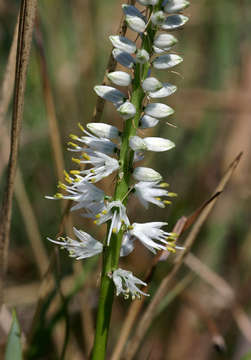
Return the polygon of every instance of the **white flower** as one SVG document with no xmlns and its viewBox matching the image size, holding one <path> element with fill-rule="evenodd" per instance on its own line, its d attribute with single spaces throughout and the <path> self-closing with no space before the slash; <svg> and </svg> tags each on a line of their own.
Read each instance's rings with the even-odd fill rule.
<svg viewBox="0 0 251 360">
<path fill-rule="evenodd" d="M 84 133 L 85 133 L 89 136 L 85 136 L 79 137 L 75 135 L 71 134 L 70 137 L 74 140 L 78 141 L 88 146 L 90 149 L 105 153 L 106 154 L 112 154 L 116 153 L 117 145 L 108 139 L 103 137 L 97 137 L 91 134 L 85 130 L 83 129 Z M 88 152 L 89 150 L 83 147 L 77 145 L 74 143 L 70 142 L 67 144 L 72 146 L 72 148 L 67 149 L 74 152 L 84 151 Z"/>
<path fill-rule="evenodd" d="M 109 275 L 112 279 L 116 288 L 116 294 L 117 296 L 122 293 L 123 294 L 125 299 L 126 299 L 131 295 L 132 299 L 139 298 L 143 295 L 145 296 L 149 296 L 149 294 L 147 294 L 140 290 L 137 286 L 137 285 L 141 285 L 146 286 L 147 284 L 133 275 L 132 272 L 124 270 L 120 268 L 114 271 L 113 271 L 112 275 Z"/>
<path fill-rule="evenodd" d="M 126 231 L 123 236 L 122 243 L 120 251 L 120 256 L 123 257 L 129 255 L 134 249 L 134 240 L 135 238 L 130 236 L 129 232 L 127 231 Z"/>
<path fill-rule="evenodd" d="M 148 52 L 144 49 L 138 49 L 136 53 L 136 62 L 142 64 L 146 64 L 144 63 L 148 62 L 150 57 Z"/>
<path fill-rule="evenodd" d="M 74 240 L 69 237 L 64 238 L 60 238 L 56 241 L 49 238 L 46 238 L 50 241 L 61 246 L 61 247 L 65 249 L 69 252 L 69 256 L 72 257 L 76 258 L 78 260 L 91 257 L 96 255 L 102 252 L 103 250 L 103 244 L 93 238 L 92 236 L 85 232 L 81 230 L 77 230 L 76 228 L 73 228 L 74 233 L 78 239 L 79 240 Z"/>
<path fill-rule="evenodd" d="M 85 160 L 72 158 L 73 162 L 75 162 L 78 164 L 92 164 L 93 166 L 94 167 L 86 170 L 82 170 L 78 173 L 83 174 L 84 174 L 87 181 L 92 181 L 90 182 L 95 183 L 108 176 L 118 169 L 119 168 L 119 164 L 118 160 L 110 157 L 105 154 L 102 153 L 97 151 L 89 151 L 87 155 L 87 153 L 83 153 L 82 155 Z"/>
<path fill-rule="evenodd" d="M 151 20 L 154 25 L 158 25 L 158 26 L 162 25 L 165 21 L 166 20 L 166 16 L 164 12 L 162 11 L 156 11 L 158 12 L 154 12 L 151 16 Z"/>
<path fill-rule="evenodd" d="M 141 181 L 134 185 L 135 193 L 142 205 L 147 209 L 149 205 L 148 203 L 152 203 L 160 207 L 164 208 L 165 206 L 166 205 L 172 203 L 168 200 L 162 200 L 161 197 L 166 196 L 173 197 L 177 195 L 177 194 L 169 192 L 164 188 L 168 187 L 168 183 L 159 183 L 158 181 L 154 182 L 147 182 Z"/>
<path fill-rule="evenodd" d="M 171 48 L 173 46 L 178 42 L 177 37 L 176 39 L 173 35 L 164 33 L 159 33 L 161 34 L 156 35 L 154 39 L 154 45 L 161 49 Z"/>
<path fill-rule="evenodd" d="M 159 120 L 152 117 L 148 115 L 143 115 L 143 118 L 142 116 L 139 122 L 139 128 L 143 129 L 150 128 L 154 127 L 155 126 L 159 123 Z"/>
<path fill-rule="evenodd" d="M 156 181 L 160 181 L 162 178 L 162 176 L 156 171 L 150 168 L 146 167 L 138 167 L 134 169 L 133 174 L 134 179 L 138 180 L 139 181 L 147 181 L 151 182 Z"/>
<path fill-rule="evenodd" d="M 173 13 L 181 11 L 185 9 L 185 8 L 189 6 L 189 1 L 183 0 L 167 0 L 164 9 L 165 12 L 169 13 Z"/>
<path fill-rule="evenodd" d="M 122 104 L 122 105 L 117 108 L 117 110 L 120 114 L 124 120 L 127 120 L 133 117 L 136 113 L 136 109 L 134 105 L 131 102 L 127 101 Z"/>
<path fill-rule="evenodd" d="M 151 103 L 146 106 L 145 110 L 144 110 L 146 114 L 151 116 L 155 118 L 164 118 L 174 113 L 174 110 L 170 107 L 164 104 L 160 103 Z"/>
<path fill-rule="evenodd" d="M 167 139 L 156 137 L 149 137 L 141 138 L 137 136 L 131 136 L 129 140 L 130 147 L 135 151 L 138 150 L 146 150 L 150 151 L 161 152 L 166 151 L 172 149 L 175 145 L 173 142 Z"/>
<path fill-rule="evenodd" d="M 168 239 L 172 234 L 168 233 L 161 229 L 160 228 L 168 224 L 164 222 L 149 222 L 147 223 L 133 223 L 130 227 L 130 228 L 129 232 L 131 236 L 135 236 L 142 244 L 148 248 L 151 252 L 156 253 L 156 250 L 166 250 L 169 243 Z"/>
<path fill-rule="evenodd" d="M 135 6 L 126 4 L 123 4 L 122 7 L 124 14 L 128 16 L 135 16 L 140 18 L 145 21 L 145 17 L 142 14 Z"/>
<path fill-rule="evenodd" d="M 94 91 L 95 91 L 97 95 L 106 100 L 111 102 L 117 106 L 123 103 L 126 100 L 127 96 L 117 89 L 109 86 L 103 85 L 98 85 L 94 87 Z"/>
<path fill-rule="evenodd" d="M 142 83 L 142 87 L 145 92 L 153 92 L 158 90 L 162 88 L 163 85 L 162 84 L 157 78 L 153 77 L 147 77 Z"/>
<path fill-rule="evenodd" d="M 166 55 L 162 55 L 154 59 L 153 63 L 153 67 L 160 70 L 164 69 L 168 69 L 175 66 L 179 64 L 183 61 L 182 57 L 179 56 L 175 54 L 164 54 Z"/>
<path fill-rule="evenodd" d="M 130 54 L 135 53 L 136 51 L 136 44 L 132 41 L 125 37 L 124 37 L 117 35 L 112 35 L 114 36 L 109 36 L 109 38 L 115 48 L 117 48 Z"/>
<path fill-rule="evenodd" d="M 101 138 L 113 139 L 117 139 L 120 137 L 120 133 L 118 129 L 114 126 L 105 123 L 101 123 L 100 122 L 96 123 L 89 123 L 86 125 L 89 130 L 97 136 Z"/>
<path fill-rule="evenodd" d="M 131 84 L 132 78 L 131 80 L 131 75 L 123 71 L 116 71 L 114 72 L 108 73 L 107 76 L 111 82 L 112 82 L 117 85 L 122 86 L 128 86 Z"/>
<path fill-rule="evenodd" d="M 108 235 L 107 244 L 109 245 L 112 232 L 113 233 L 118 233 L 120 230 L 122 225 L 124 224 L 129 227 L 130 223 L 126 213 L 126 209 L 124 205 L 119 201 L 113 201 L 108 203 L 104 210 L 100 213 L 96 215 L 96 217 L 95 224 L 99 225 L 105 223 L 111 219 L 111 223 Z"/>
<path fill-rule="evenodd" d="M 189 19 L 189 18 L 183 15 L 171 15 L 167 17 L 165 21 L 161 26 L 161 29 L 166 30 L 174 30 L 179 28 L 185 25 L 185 24 Z"/>
<path fill-rule="evenodd" d="M 131 68 L 133 67 L 135 63 L 135 59 L 128 53 L 120 50 L 116 48 L 115 47 L 112 51 L 113 56 L 115 60 L 123 66 L 128 67 L 126 68 Z"/>
</svg>

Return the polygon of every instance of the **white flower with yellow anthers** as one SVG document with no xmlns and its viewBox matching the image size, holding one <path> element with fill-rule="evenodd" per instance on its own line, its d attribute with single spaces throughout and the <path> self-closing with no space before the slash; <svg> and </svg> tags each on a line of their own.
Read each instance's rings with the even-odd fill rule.
<svg viewBox="0 0 251 360">
<path fill-rule="evenodd" d="M 96 255 L 102 252 L 103 250 L 103 244 L 93 238 L 92 236 L 85 232 L 81 230 L 77 230 L 76 228 L 73 228 L 74 233 L 78 239 L 78 240 L 71 239 L 70 237 L 62 238 L 62 237 L 57 240 L 53 240 L 49 238 L 46 238 L 50 241 L 61 246 L 61 248 L 65 249 L 69 252 L 69 256 L 72 257 L 76 258 L 78 260 L 91 257 Z"/>
<path fill-rule="evenodd" d="M 93 166 L 92 168 L 85 170 L 83 170 L 79 171 L 80 176 L 81 174 L 85 175 L 85 180 L 90 181 L 93 183 L 95 183 L 108 176 L 118 169 L 119 169 L 119 163 L 117 159 L 112 158 L 107 155 L 97 151 L 89 151 L 87 155 L 87 153 L 83 153 L 82 156 L 84 160 L 80 159 L 72 158 L 72 161 L 78 164 L 92 164 Z"/>
<path fill-rule="evenodd" d="M 99 225 L 105 223 L 110 220 L 111 220 L 111 222 L 110 229 L 108 234 L 107 245 L 109 245 L 112 232 L 113 233 L 117 233 L 120 231 L 121 227 L 123 224 L 127 226 L 127 228 L 130 224 L 129 220 L 126 213 L 126 209 L 124 205 L 123 205 L 121 201 L 113 201 L 108 203 L 105 209 L 100 213 L 96 215 L 96 217 L 95 224 Z"/>
<path fill-rule="evenodd" d="M 104 137 L 98 137 L 94 135 L 90 134 L 90 133 L 83 129 L 84 133 L 88 135 L 89 136 L 83 136 L 79 137 L 75 135 L 71 134 L 70 135 L 71 139 L 82 143 L 89 147 L 91 149 L 97 151 L 102 152 L 109 155 L 116 153 L 117 147 L 117 145 L 108 139 Z M 87 151 L 89 150 L 84 147 L 80 146 L 72 142 L 67 143 L 72 147 L 67 149 L 74 152 L 80 152 Z"/>
<path fill-rule="evenodd" d="M 46 198 L 53 199 L 61 199 L 72 200 L 78 203 L 72 207 L 71 211 L 80 209 L 85 208 L 93 207 L 94 203 L 99 209 L 103 206 L 106 195 L 105 195 L 104 191 L 98 188 L 94 185 L 88 182 L 82 177 L 78 175 L 79 171 L 77 170 L 71 170 L 75 176 L 74 182 L 72 182 L 69 186 L 61 182 L 58 183 L 58 188 L 68 193 L 66 195 L 58 193 L 52 197 L 47 196 Z"/>
<path fill-rule="evenodd" d="M 114 270 L 112 274 L 108 274 L 108 275 L 113 281 L 116 288 L 116 294 L 117 296 L 121 294 L 123 295 L 125 299 L 127 299 L 131 296 L 133 300 L 137 298 L 140 299 L 141 295 L 148 296 L 150 295 L 148 294 L 147 294 L 142 291 L 138 288 L 138 285 L 141 285 L 146 286 L 147 284 L 138 278 L 133 275 L 132 272 L 124 270 L 119 268 L 120 269 Z"/>
<path fill-rule="evenodd" d="M 168 192 L 165 188 L 169 186 L 167 183 L 149 182 L 145 182 L 141 181 L 134 185 L 135 193 L 142 205 L 146 208 L 148 208 L 149 204 L 147 203 L 152 203 L 162 208 L 164 208 L 166 204 L 167 205 L 171 204 L 171 201 L 167 200 L 162 200 L 161 197 L 173 197 L 177 196 L 177 194 L 172 192 Z"/>
<path fill-rule="evenodd" d="M 149 222 L 147 223 L 134 223 L 128 227 L 129 233 L 131 236 L 135 236 L 138 240 L 152 252 L 155 254 L 157 250 L 166 250 L 174 252 L 176 247 L 174 240 L 175 238 L 175 234 L 166 232 L 160 228 L 168 224 L 165 222 Z"/>
</svg>

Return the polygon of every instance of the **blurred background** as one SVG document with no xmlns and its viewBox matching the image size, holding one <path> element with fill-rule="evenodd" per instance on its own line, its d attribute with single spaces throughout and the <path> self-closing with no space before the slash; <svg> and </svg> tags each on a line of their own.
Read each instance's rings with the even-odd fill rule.
<svg viewBox="0 0 251 360">
<path fill-rule="evenodd" d="M 178 360 L 240 359 L 251 349 L 250 315 L 251 277 L 250 273 L 251 251 L 250 198 L 251 102 L 251 3 L 247 0 L 191 0 L 191 6 L 184 12 L 190 19 L 183 29 L 173 34 L 180 39 L 175 51 L 184 57 L 184 62 L 172 71 L 155 74 L 161 79 L 177 85 L 179 90 L 165 101 L 175 109 L 175 114 L 153 129 L 147 130 L 144 134 L 166 137 L 175 142 L 176 148 L 167 153 L 147 156 L 144 163 L 161 172 L 173 191 L 179 195 L 167 209 L 163 210 L 152 206 L 146 212 L 134 198 L 130 203 L 129 217 L 134 221 L 168 221 L 170 230 L 181 216 L 190 214 L 210 197 L 228 166 L 240 152 L 245 152 L 231 180 L 197 238 L 192 251 L 209 268 L 215 272 L 231 286 L 243 311 L 239 317 L 231 303 L 227 302 L 212 286 L 184 265 L 176 278 L 176 284 L 187 281 L 173 299 L 166 300 L 145 336 L 135 359 Z M 56 191 L 56 184 L 64 169 L 71 169 L 71 155 L 66 149 L 70 133 L 79 133 L 78 122 L 84 125 L 91 120 L 96 100 L 93 86 L 102 83 L 111 48 L 108 36 L 117 32 L 121 18 L 121 0 L 40 0 L 28 73 L 18 171 L 15 187 L 5 302 L 8 309 L 16 308 L 20 324 L 29 347 L 25 356 L 29 359 L 85 359 L 91 347 L 93 323 L 98 302 L 99 259 L 92 259 L 82 263 L 72 261 L 65 252 L 59 252 L 46 240 L 47 236 L 53 238 L 71 228 L 71 223 L 101 240 L 106 228 L 92 228 L 92 223 L 75 214 L 65 220 L 65 229 L 60 220 L 68 204 L 44 199 L 46 195 L 53 195 Z M 3 82 L 18 15 L 19 1 L 0 0 L 0 81 Z M 9 153 L 9 135 L 12 99 L 0 123 L 0 158 L 1 198 L 6 178 L 6 169 Z M 143 278 L 152 258 L 151 254 L 138 246 L 135 252 L 123 261 L 123 266 Z M 130 303 L 119 298 L 115 302 L 108 351 L 111 355 Z M 122 122 L 112 105 L 106 104 L 102 120 L 122 128 Z M 151 287 L 152 295 L 169 269 L 169 264 L 164 262 L 157 269 Z M 7 336 L 4 324 L 0 323 L 0 346 L 4 349 Z M 111 193 L 111 185 L 105 180 L 101 186 Z"/>
</svg>

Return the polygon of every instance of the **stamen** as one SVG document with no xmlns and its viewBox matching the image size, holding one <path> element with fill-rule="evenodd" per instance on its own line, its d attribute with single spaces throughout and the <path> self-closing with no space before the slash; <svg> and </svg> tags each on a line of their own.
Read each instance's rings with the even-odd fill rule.
<svg viewBox="0 0 251 360">
<path fill-rule="evenodd" d="M 90 156 L 86 153 L 82 153 L 82 157 L 87 160 L 90 160 Z"/>
<path fill-rule="evenodd" d="M 77 148 L 78 146 L 78 145 L 72 142 L 70 142 L 66 143 L 70 146 Z"/>
<path fill-rule="evenodd" d="M 84 127 L 79 123 L 78 122 L 78 126 L 83 133 L 84 131 Z"/>
<path fill-rule="evenodd" d="M 72 161 L 78 164 L 82 163 L 81 162 L 81 160 L 76 158 L 73 158 L 72 156 Z"/>
<path fill-rule="evenodd" d="M 60 198 L 59 199 L 63 198 L 63 195 L 61 193 L 57 193 L 53 196 L 56 198 Z"/>
<path fill-rule="evenodd" d="M 176 197 L 179 195 L 176 193 L 172 192 L 168 192 L 168 196 L 171 197 Z"/>
<path fill-rule="evenodd" d="M 78 170 L 70 170 L 70 173 L 73 175 L 79 175 L 80 173 L 80 171 Z"/>
<path fill-rule="evenodd" d="M 78 140 L 78 136 L 74 135 L 75 134 L 70 134 L 69 137 L 74 140 Z"/>
</svg>

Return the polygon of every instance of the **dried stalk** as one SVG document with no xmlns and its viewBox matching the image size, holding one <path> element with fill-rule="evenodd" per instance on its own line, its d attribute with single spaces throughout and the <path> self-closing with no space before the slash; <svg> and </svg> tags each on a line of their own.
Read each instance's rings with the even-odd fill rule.
<svg viewBox="0 0 251 360">
<path fill-rule="evenodd" d="M 8 255 L 9 235 L 12 205 L 12 201 L 14 190 L 14 182 L 17 165 L 17 158 L 22 119 L 23 115 L 24 95 L 25 90 L 27 69 L 29 60 L 31 43 L 36 10 L 37 0 L 22 0 L 20 9 L 17 52 L 14 97 L 12 120 L 10 155 L 7 176 L 7 183 L 5 189 L 1 212 L 0 246 L 0 304 L 2 304 L 3 296 L 3 283 L 8 261 Z"/>
</svg>

